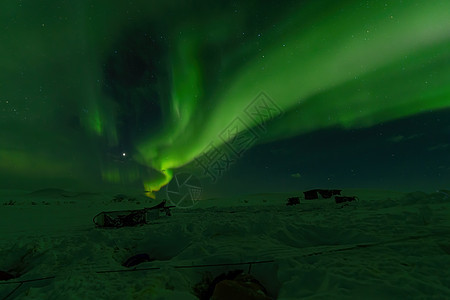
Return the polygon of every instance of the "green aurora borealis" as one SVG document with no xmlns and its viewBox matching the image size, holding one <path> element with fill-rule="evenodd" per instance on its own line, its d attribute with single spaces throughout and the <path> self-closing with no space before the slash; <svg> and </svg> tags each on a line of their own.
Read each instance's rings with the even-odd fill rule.
<svg viewBox="0 0 450 300">
<path fill-rule="evenodd" d="M 0 177 L 2 187 L 29 188 L 56 186 L 67 188 L 129 188 L 157 190 L 170 181 L 173 173 L 191 164 L 211 142 L 220 145 L 219 134 L 263 91 L 283 110 L 283 116 L 267 124 L 267 132 L 257 140 L 258 148 L 268 144 L 273 150 L 283 143 L 284 150 L 291 147 L 286 141 L 297 143 L 295 138 L 329 130 L 368 130 L 386 122 L 393 122 L 440 110 L 449 116 L 450 100 L 450 2 L 445 0 L 431 1 L 247 1 L 240 3 L 194 1 L 190 2 L 176 1 L 78 1 L 74 4 L 64 1 L 6 1 L 0 3 L 0 139 Z M 439 165 L 448 175 L 448 159 Z M 299 182 L 309 175 L 299 169 L 302 174 Z M 297 170 L 285 171 L 288 177 Z M 287 161 L 297 159 L 287 156 Z"/>
</svg>

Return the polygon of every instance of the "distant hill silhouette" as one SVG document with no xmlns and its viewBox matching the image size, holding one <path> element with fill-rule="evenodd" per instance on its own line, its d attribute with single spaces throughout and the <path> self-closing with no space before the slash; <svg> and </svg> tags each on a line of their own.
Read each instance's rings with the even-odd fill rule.
<svg viewBox="0 0 450 300">
<path fill-rule="evenodd" d="M 41 196 L 50 197 L 77 197 L 84 196 L 97 195 L 97 193 L 83 192 L 70 192 L 62 189 L 54 188 L 46 188 L 44 189 L 40 189 L 29 193 L 30 196 L 43 197 Z"/>
</svg>

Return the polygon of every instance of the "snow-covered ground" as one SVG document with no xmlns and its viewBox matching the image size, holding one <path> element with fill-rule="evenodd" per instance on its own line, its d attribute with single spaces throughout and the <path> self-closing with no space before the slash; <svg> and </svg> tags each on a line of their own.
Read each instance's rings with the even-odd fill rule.
<svg viewBox="0 0 450 300">
<path fill-rule="evenodd" d="M 270 296 L 277 299 L 450 299 L 450 191 L 428 194 L 417 192 L 409 194 L 372 190 L 344 190 L 344 195 L 357 195 L 361 201 L 343 207 L 330 200 L 301 200 L 301 205 L 285 206 L 286 198 L 295 194 L 262 194 L 223 199 L 203 200 L 190 209 L 172 209 L 172 217 L 162 217 L 145 226 L 106 229 L 96 228 L 91 218 L 101 211 L 148 207 L 160 202 L 139 196 L 119 202 L 112 201 L 115 195 L 64 192 L 59 190 L 45 190 L 31 194 L 17 191 L 2 191 L 0 195 L 0 271 L 17 272 L 21 277 L 0 282 L 0 298 L 15 299 L 197 299 L 193 291 L 208 276 L 212 278 L 227 270 L 242 269 L 251 274 L 265 286 Z M 138 253 L 147 253 L 154 261 L 139 264 L 134 269 L 121 266 L 126 259 Z"/>
</svg>

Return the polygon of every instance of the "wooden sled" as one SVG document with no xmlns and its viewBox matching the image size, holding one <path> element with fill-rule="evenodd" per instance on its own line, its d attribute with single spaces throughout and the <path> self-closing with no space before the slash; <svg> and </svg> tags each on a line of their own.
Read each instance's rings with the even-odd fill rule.
<svg viewBox="0 0 450 300">
<path fill-rule="evenodd" d="M 158 219 L 163 212 L 167 216 L 171 216 L 170 208 L 176 207 L 174 206 L 166 206 L 166 199 L 159 204 L 149 208 L 140 209 L 136 210 L 128 210 L 101 212 L 92 218 L 94 223 L 97 227 L 113 227 L 117 228 L 121 227 L 142 225 L 146 224 L 150 221 Z"/>
</svg>

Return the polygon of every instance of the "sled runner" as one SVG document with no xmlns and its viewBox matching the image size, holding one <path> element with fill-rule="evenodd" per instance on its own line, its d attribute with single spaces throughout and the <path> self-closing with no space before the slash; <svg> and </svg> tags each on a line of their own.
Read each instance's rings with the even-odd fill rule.
<svg viewBox="0 0 450 300">
<path fill-rule="evenodd" d="M 93 220 L 94 224 L 98 227 L 116 227 L 133 226 L 147 224 L 147 222 L 153 220 L 158 219 L 161 213 L 165 213 L 166 216 L 171 216 L 170 208 L 176 207 L 174 206 L 166 206 L 166 199 L 160 203 L 152 207 L 136 210 L 128 210 L 116 211 L 102 212 L 94 216 Z"/>
</svg>

